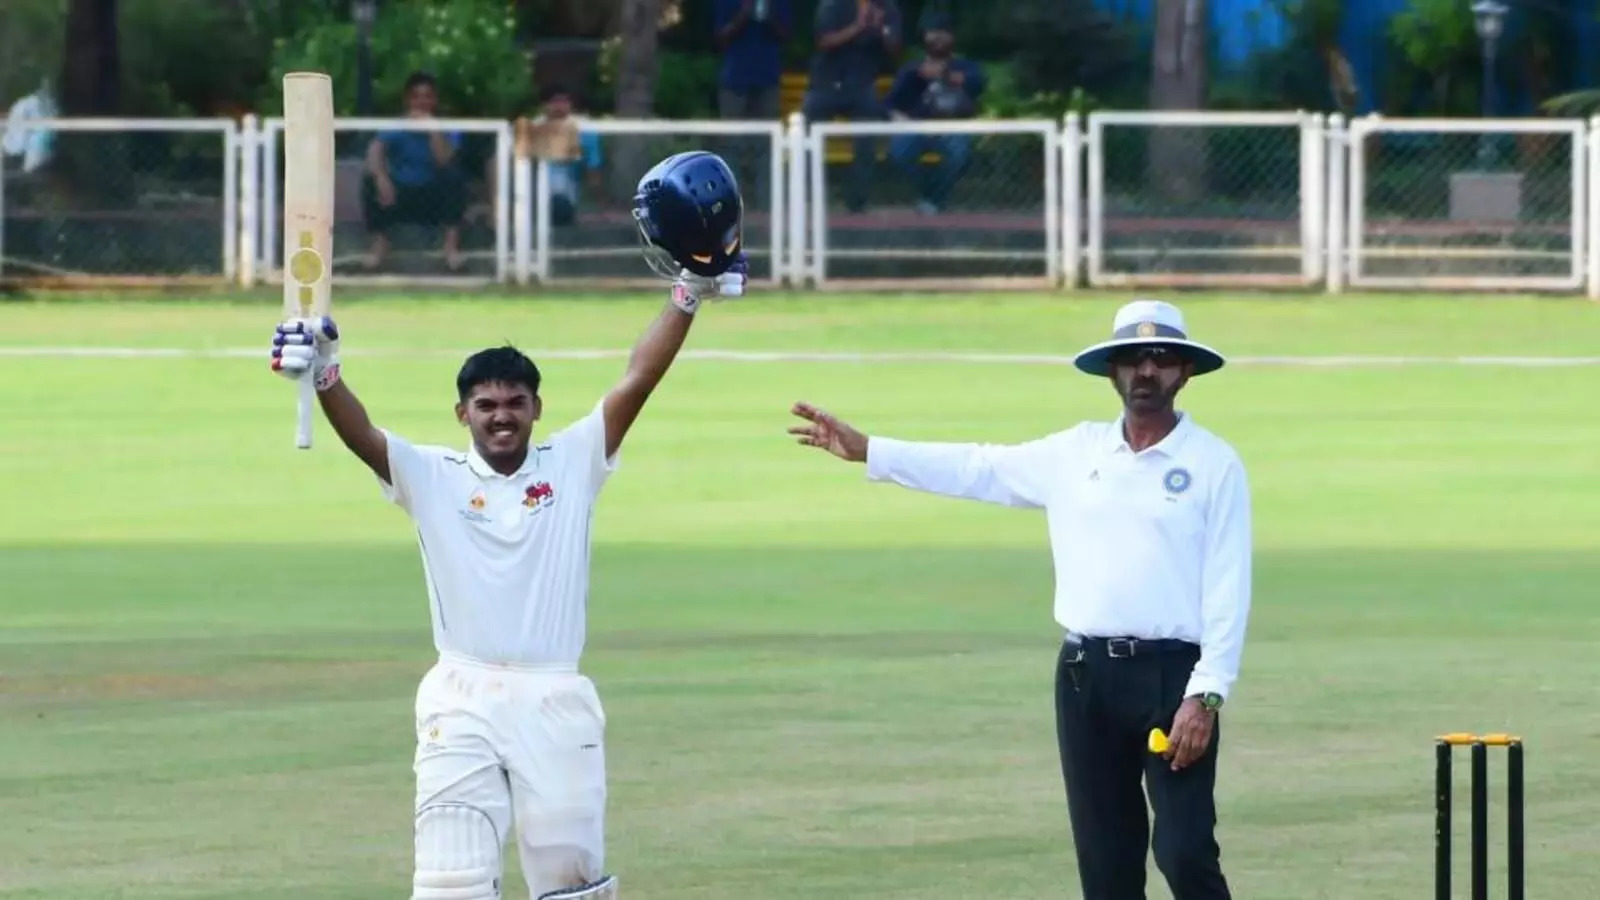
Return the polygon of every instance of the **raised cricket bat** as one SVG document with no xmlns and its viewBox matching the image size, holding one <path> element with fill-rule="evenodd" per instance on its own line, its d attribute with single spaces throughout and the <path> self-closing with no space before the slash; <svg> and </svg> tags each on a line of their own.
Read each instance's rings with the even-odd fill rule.
<svg viewBox="0 0 1600 900">
<path fill-rule="evenodd" d="M 285 256 L 283 284 L 283 308 L 285 317 L 328 315 L 331 309 L 332 232 L 334 216 L 334 118 L 331 77 L 322 73 L 290 72 L 283 77 L 284 132 L 283 245 Z M 309 372 L 299 381 L 298 414 L 296 446 L 301 449 L 311 448 L 315 383 Z"/>
</svg>

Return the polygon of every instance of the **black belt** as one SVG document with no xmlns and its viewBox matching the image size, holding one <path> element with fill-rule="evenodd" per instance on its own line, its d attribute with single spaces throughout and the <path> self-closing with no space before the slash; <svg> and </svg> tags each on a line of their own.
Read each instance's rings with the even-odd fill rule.
<svg viewBox="0 0 1600 900">
<path fill-rule="evenodd" d="M 1132 658 L 1143 655 L 1177 652 L 1196 652 L 1201 648 L 1196 644 L 1185 640 L 1170 638 L 1152 639 L 1125 637 L 1092 637 L 1069 632 L 1064 640 L 1068 645 L 1079 647 L 1084 652 L 1116 658 Z"/>
</svg>

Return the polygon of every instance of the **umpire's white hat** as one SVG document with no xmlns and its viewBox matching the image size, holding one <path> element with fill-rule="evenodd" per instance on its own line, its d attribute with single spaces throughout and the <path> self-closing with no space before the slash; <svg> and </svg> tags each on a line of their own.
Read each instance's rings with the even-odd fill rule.
<svg viewBox="0 0 1600 900">
<path fill-rule="evenodd" d="M 1119 349 L 1131 346 L 1161 346 L 1174 348 L 1193 364 L 1193 375 L 1202 375 L 1223 368 L 1225 358 L 1214 349 L 1189 339 L 1182 312 L 1175 306 L 1163 301 L 1139 299 L 1125 304 L 1116 312 L 1111 339 L 1093 345 L 1081 351 L 1074 359 L 1076 367 L 1087 374 L 1102 376 L 1109 375 L 1109 358 Z"/>
</svg>

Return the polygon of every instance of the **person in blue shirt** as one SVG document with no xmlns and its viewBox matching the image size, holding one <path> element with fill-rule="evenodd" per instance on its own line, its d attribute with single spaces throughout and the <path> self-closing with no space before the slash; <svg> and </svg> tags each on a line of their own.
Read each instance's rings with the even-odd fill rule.
<svg viewBox="0 0 1600 900">
<path fill-rule="evenodd" d="M 977 62 L 954 55 L 954 37 L 949 15 L 934 11 L 923 17 L 925 58 L 901 67 L 885 100 L 893 118 L 899 120 L 941 120 L 973 118 L 978 110 L 978 101 L 986 86 L 986 77 Z M 902 134 L 892 137 L 889 156 L 918 186 L 920 197 L 918 209 L 925 214 L 936 214 L 944 208 L 956 181 L 971 163 L 973 136 L 965 134 Z M 924 164 L 920 159 L 931 151 L 940 157 L 937 163 Z"/>
<path fill-rule="evenodd" d="M 375 269 L 382 264 L 390 249 L 390 232 L 395 224 L 406 223 L 443 228 L 443 257 L 450 271 L 459 271 L 465 263 L 460 248 L 461 225 L 466 203 L 466 182 L 456 162 L 462 146 L 461 132 L 402 128 L 380 131 L 369 144 L 362 188 L 362 202 L 367 227 L 374 237 L 367 266 Z M 438 104 L 437 84 L 432 75 L 420 72 L 410 75 L 404 89 L 406 118 L 422 122 L 433 118 Z"/>
<path fill-rule="evenodd" d="M 714 40 L 722 56 L 718 82 L 718 105 L 722 120 L 778 121 L 781 117 L 780 85 L 782 72 L 782 49 L 791 32 L 793 13 L 791 0 L 714 0 Z M 750 136 L 731 136 L 717 143 L 742 184 L 746 185 L 745 199 L 754 206 L 770 197 L 770 147 Z"/>
<path fill-rule="evenodd" d="M 715 0 L 714 11 L 715 42 L 722 55 L 718 86 L 719 111 L 722 119 L 743 120 L 775 120 L 781 116 L 780 87 L 783 45 L 789 37 L 792 24 L 792 0 Z"/>
</svg>

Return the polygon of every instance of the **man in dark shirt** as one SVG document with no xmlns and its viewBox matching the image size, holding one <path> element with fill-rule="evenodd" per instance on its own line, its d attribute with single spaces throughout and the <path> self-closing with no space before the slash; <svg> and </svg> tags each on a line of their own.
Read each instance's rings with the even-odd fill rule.
<svg viewBox="0 0 1600 900">
<path fill-rule="evenodd" d="M 881 71 L 898 57 L 902 49 L 901 16 L 895 0 L 819 0 L 814 26 L 816 53 L 813 59 L 803 113 L 809 122 L 825 122 L 840 117 L 853 121 L 884 120 L 884 110 L 876 95 L 875 82 Z M 846 190 L 847 205 L 853 210 L 865 208 L 875 154 L 870 138 L 855 139 L 851 171 Z"/>
<path fill-rule="evenodd" d="M 986 86 L 986 77 L 977 62 L 956 56 L 950 17 L 936 11 L 923 16 L 925 59 L 906 64 L 899 72 L 886 100 L 892 117 L 898 120 L 943 120 L 972 118 L 978 110 L 977 102 Z M 890 140 L 890 156 L 920 188 L 919 212 L 935 214 L 944 208 L 954 184 L 970 162 L 973 136 L 966 134 L 901 134 Z M 921 157 L 930 152 L 938 155 L 938 162 L 923 165 Z"/>
</svg>

